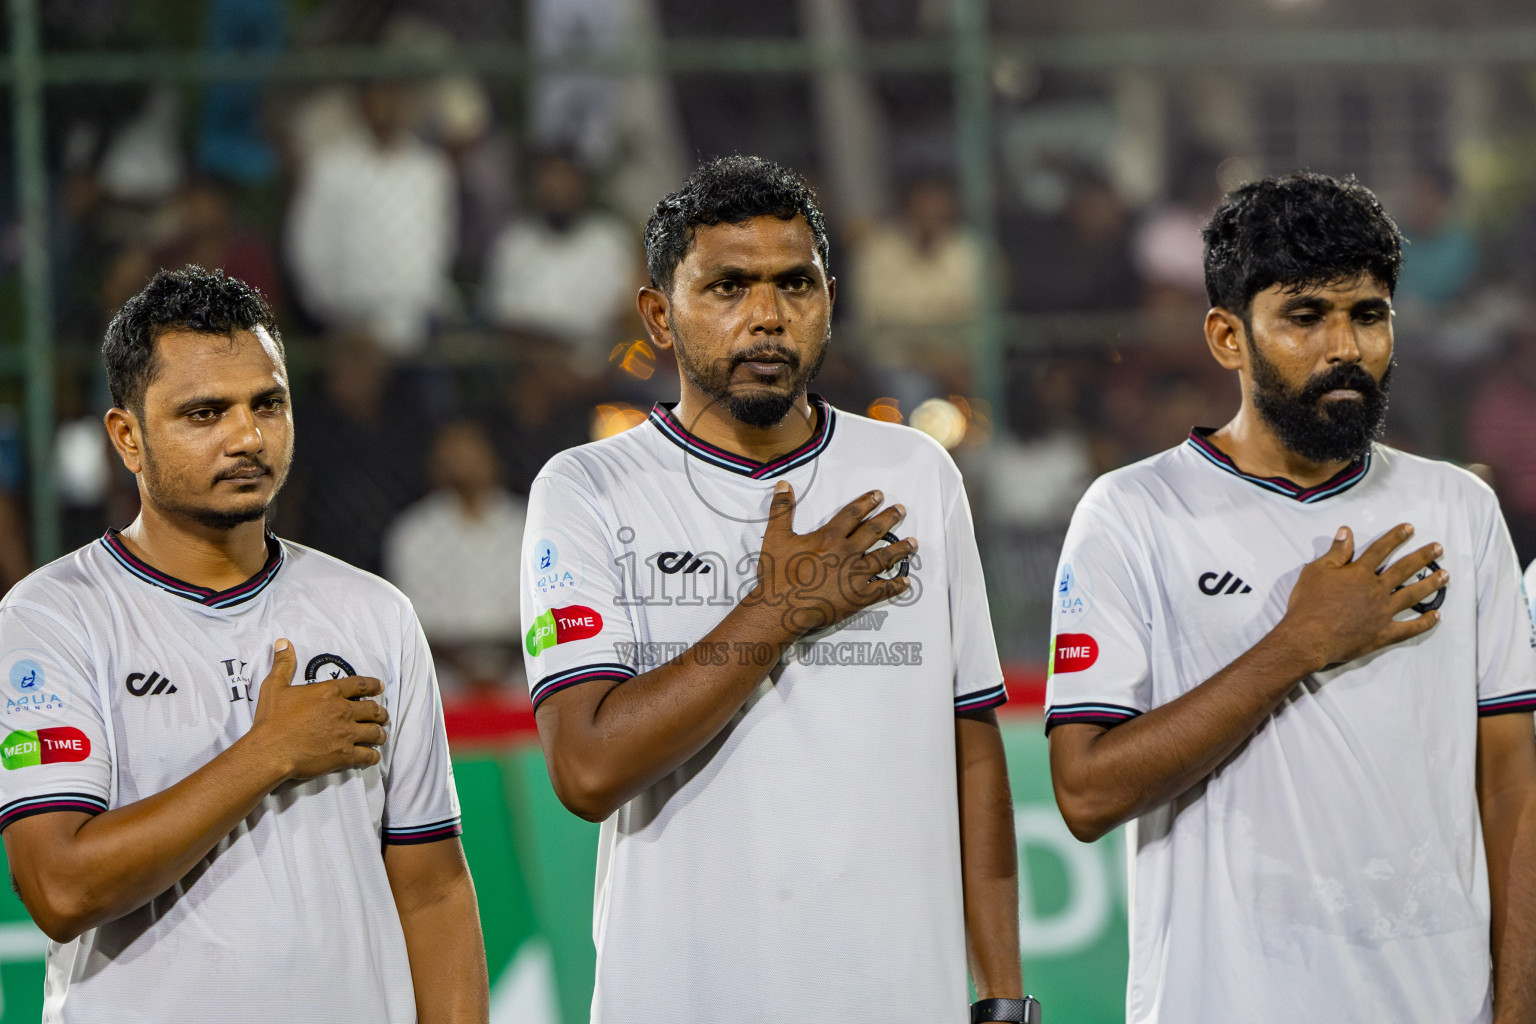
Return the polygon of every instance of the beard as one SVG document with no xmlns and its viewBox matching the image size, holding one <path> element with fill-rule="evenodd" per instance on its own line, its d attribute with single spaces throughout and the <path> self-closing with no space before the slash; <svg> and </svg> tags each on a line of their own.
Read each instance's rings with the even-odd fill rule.
<svg viewBox="0 0 1536 1024">
<path fill-rule="evenodd" d="M 1286 448 L 1316 463 L 1351 462 L 1362 458 L 1384 429 L 1393 363 L 1378 381 L 1358 363 L 1340 364 L 1314 376 L 1298 388 L 1289 388 L 1275 365 L 1266 359 L 1249 333 L 1254 407 Z M 1341 388 L 1357 390 L 1361 398 L 1322 401 L 1326 393 Z"/>
<path fill-rule="evenodd" d="M 180 496 L 187 488 L 187 478 L 169 471 L 154 459 L 146 437 L 143 452 L 142 480 L 146 499 L 168 517 L 182 518 L 214 530 L 228 530 L 265 517 L 286 478 L 286 464 L 278 474 L 268 462 L 247 458 L 236 469 L 259 466 L 275 476 L 275 485 L 267 496 L 251 495 L 241 502 L 220 507 L 194 504 Z"/>
<path fill-rule="evenodd" d="M 673 323 L 672 327 L 679 365 L 689 381 L 723 407 L 738 421 L 758 429 L 771 427 L 783 421 L 821 369 L 829 343 L 830 328 L 810 361 L 803 363 L 800 355 L 788 346 L 770 342 L 756 346 L 743 353 L 709 362 L 695 359 L 693 346 Z M 788 370 L 787 391 L 782 392 L 769 385 L 733 383 L 734 372 L 744 363 L 765 359 L 781 360 Z"/>
</svg>

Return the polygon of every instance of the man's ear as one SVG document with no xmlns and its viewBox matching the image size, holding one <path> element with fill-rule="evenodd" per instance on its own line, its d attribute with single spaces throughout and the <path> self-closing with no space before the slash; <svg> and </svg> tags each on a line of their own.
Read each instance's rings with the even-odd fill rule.
<svg viewBox="0 0 1536 1024">
<path fill-rule="evenodd" d="M 669 318 L 670 302 L 668 295 L 660 289 L 651 286 L 641 287 L 637 296 L 637 306 L 643 323 L 654 346 L 660 349 L 667 349 L 673 347 L 673 341 Z"/>
<path fill-rule="evenodd" d="M 1213 307 L 1207 312 L 1204 328 L 1208 346 L 1215 360 L 1224 368 L 1230 370 L 1240 370 L 1245 364 L 1244 348 L 1246 336 L 1246 328 L 1242 318 L 1223 307 Z"/>
<path fill-rule="evenodd" d="M 104 421 L 110 441 L 128 470 L 136 475 L 143 469 L 143 448 L 142 433 L 138 417 L 132 411 L 119 407 L 114 407 L 105 414 Z"/>
<path fill-rule="evenodd" d="M 827 286 L 829 302 L 829 309 L 835 306 L 837 291 L 837 280 L 834 276 L 827 280 Z"/>
</svg>

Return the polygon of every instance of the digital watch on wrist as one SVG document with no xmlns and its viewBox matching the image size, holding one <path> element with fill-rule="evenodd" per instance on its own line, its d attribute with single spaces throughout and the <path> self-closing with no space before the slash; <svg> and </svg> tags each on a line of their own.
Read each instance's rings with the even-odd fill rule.
<svg viewBox="0 0 1536 1024">
<path fill-rule="evenodd" d="M 1027 995 L 1024 999 L 995 998 L 978 1000 L 971 1005 L 971 1024 L 986 1024 L 986 1022 L 1007 1022 L 1007 1024 L 1041 1024 L 1042 1018 L 1041 1004 L 1032 996 Z"/>
</svg>

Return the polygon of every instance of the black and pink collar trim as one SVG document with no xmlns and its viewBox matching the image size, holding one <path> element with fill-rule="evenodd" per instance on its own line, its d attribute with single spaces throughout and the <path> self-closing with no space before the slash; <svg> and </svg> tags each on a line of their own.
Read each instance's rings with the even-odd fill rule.
<svg viewBox="0 0 1536 1024">
<path fill-rule="evenodd" d="M 266 535 L 268 557 L 261 570 L 244 583 L 223 591 L 218 591 L 185 582 L 156 569 L 133 555 L 124 544 L 117 529 L 109 529 L 99 541 L 118 563 L 135 576 L 147 583 L 210 608 L 225 609 L 247 602 L 264 590 L 282 567 L 285 557 L 282 543 L 270 531 Z"/>
<path fill-rule="evenodd" d="M 724 469 L 755 479 L 767 479 L 779 476 L 816 458 L 829 445 L 835 425 L 835 411 L 820 395 L 810 395 L 810 402 L 816 413 L 816 424 L 809 440 L 793 451 L 770 461 L 761 463 L 710 444 L 698 438 L 681 425 L 672 413 L 673 404 L 656 403 L 648 419 L 662 434 L 689 454 Z"/>
<path fill-rule="evenodd" d="M 1346 491 L 1362 480 L 1369 471 L 1372 456 L 1370 451 L 1347 466 L 1325 482 L 1309 487 L 1304 487 L 1284 477 L 1259 477 L 1241 471 L 1231 459 L 1208 439 L 1215 429 L 1195 427 L 1185 443 L 1214 465 L 1255 485 L 1303 503 L 1315 503 Z"/>
</svg>

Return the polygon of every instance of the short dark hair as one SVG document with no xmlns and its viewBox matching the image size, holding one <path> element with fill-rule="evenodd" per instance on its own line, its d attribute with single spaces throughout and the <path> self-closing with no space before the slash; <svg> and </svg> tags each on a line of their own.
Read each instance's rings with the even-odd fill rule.
<svg viewBox="0 0 1536 1024">
<path fill-rule="evenodd" d="M 786 221 L 802 215 L 811 229 L 824 269 L 830 275 L 828 242 L 825 221 L 812 189 L 800 175 L 770 160 L 755 156 L 732 155 L 708 160 L 691 173 L 679 189 L 660 200 L 646 226 L 645 239 L 647 267 L 652 286 L 670 292 L 676 268 L 692 247 L 695 229 L 701 225 L 738 224 L 759 216 L 773 216 Z"/>
<path fill-rule="evenodd" d="M 154 352 L 154 341 L 167 330 L 180 328 L 202 333 L 226 335 L 262 326 L 283 354 L 283 346 L 273 313 L 261 293 L 255 288 L 218 270 L 209 271 L 192 264 L 177 270 L 158 270 L 145 287 L 125 303 L 107 327 L 102 352 L 113 405 L 141 413 L 146 390 L 158 369 Z"/>
<path fill-rule="evenodd" d="M 1338 283 L 1368 273 L 1393 293 L 1401 270 L 1403 237 L 1374 194 L 1350 176 L 1341 180 L 1318 173 L 1298 172 L 1244 184 L 1227 195 L 1203 231 L 1205 280 L 1210 303 L 1247 318 L 1253 297 L 1276 283 L 1295 290 Z"/>
</svg>

